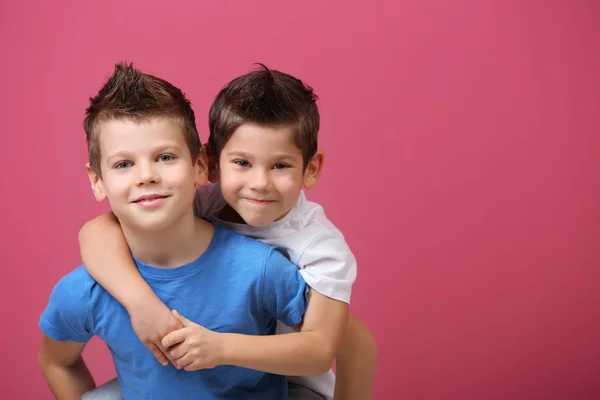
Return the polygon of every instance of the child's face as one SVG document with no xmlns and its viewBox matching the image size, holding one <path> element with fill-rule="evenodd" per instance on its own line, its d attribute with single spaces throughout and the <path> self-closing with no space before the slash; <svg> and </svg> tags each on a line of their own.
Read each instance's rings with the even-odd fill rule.
<svg viewBox="0 0 600 400">
<path fill-rule="evenodd" d="M 177 222 L 188 213 L 191 215 L 195 184 L 206 184 L 206 164 L 201 155 L 197 162 L 192 162 L 189 149 L 186 143 L 181 125 L 176 122 L 165 118 L 158 118 L 145 122 L 139 123 L 129 120 L 110 120 L 100 127 L 100 147 L 102 180 L 89 170 L 93 188 L 98 200 L 108 197 L 112 210 L 121 222 L 124 228 L 152 231 L 164 229 Z"/>
<path fill-rule="evenodd" d="M 222 150 L 219 160 L 219 178 L 224 199 L 242 218 L 248 224 L 254 226 L 266 226 L 275 221 L 284 217 L 293 207 L 297 201 L 304 182 L 303 161 L 300 149 L 296 146 L 291 129 L 287 127 L 270 127 L 247 123 L 242 125 L 235 131 Z"/>
</svg>

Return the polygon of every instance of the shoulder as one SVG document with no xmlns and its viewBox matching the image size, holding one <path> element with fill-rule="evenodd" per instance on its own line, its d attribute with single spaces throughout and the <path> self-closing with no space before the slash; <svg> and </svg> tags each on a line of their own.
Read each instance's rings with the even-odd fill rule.
<svg viewBox="0 0 600 400">
<path fill-rule="evenodd" d="M 298 225 L 303 229 L 298 229 L 301 233 L 317 235 L 326 234 L 343 237 L 340 231 L 327 216 L 323 207 L 319 204 L 308 200 L 303 192 L 302 192 L 297 205 L 294 216 L 297 225 Z"/>
<path fill-rule="evenodd" d="M 294 260 L 297 264 L 303 277 L 311 287 L 322 294 L 340 301 L 350 302 L 351 288 L 356 279 L 357 273 L 357 262 L 343 234 L 326 216 L 323 208 L 319 205 L 301 198 L 304 202 L 302 206 L 302 212 L 298 214 L 302 221 L 289 246 L 297 246 L 295 251 L 297 255 Z M 297 245 L 301 243 L 302 248 Z"/>
<path fill-rule="evenodd" d="M 329 254 L 338 252 L 351 254 L 349 247 L 343 234 L 327 216 L 322 206 L 314 202 L 308 201 L 303 193 L 300 198 L 297 213 L 294 215 L 297 220 L 295 227 L 296 229 L 294 241 L 299 244 L 303 243 L 300 256 L 315 251 L 320 254 L 322 248 Z"/>
<path fill-rule="evenodd" d="M 54 287 L 51 296 L 54 300 L 69 301 L 89 301 L 92 291 L 96 285 L 96 281 L 88 274 L 83 265 L 81 265 L 61 278 Z"/>
<path fill-rule="evenodd" d="M 40 318 L 40 326 L 46 335 L 56 340 L 68 340 L 84 342 L 90 339 L 93 328 L 93 323 L 90 311 L 93 307 L 93 293 L 98 286 L 84 268 L 81 266 L 62 277 L 54 287 L 49 297 L 48 303 Z"/>
<path fill-rule="evenodd" d="M 95 315 L 92 311 L 96 312 L 108 302 L 113 301 L 112 296 L 99 284 L 90 276 L 83 265 L 81 265 L 62 277 L 55 285 L 50 295 L 47 310 L 60 309 L 62 315 L 77 317 L 84 314 L 91 319 Z"/>
</svg>

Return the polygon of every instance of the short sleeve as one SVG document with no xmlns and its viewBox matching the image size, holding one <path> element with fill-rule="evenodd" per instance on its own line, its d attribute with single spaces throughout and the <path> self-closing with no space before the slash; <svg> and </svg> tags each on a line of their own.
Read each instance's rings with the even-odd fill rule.
<svg viewBox="0 0 600 400">
<path fill-rule="evenodd" d="M 301 322 L 308 305 L 307 292 L 308 294 L 308 286 L 299 273 L 297 267 L 293 264 L 278 251 L 274 248 L 271 248 L 265 259 L 264 273 L 262 278 L 260 307 L 266 314 L 275 318 L 289 326 L 293 326 Z"/>
<path fill-rule="evenodd" d="M 46 309 L 41 313 L 39 324 L 40 328 L 46 336 L 58 341 L 71 341 L 83 343 L 89 341 L 93 335 L 89 310 L 90 294 L 91 285 L 89 276 L 81 267 L 63 277 L 55 286 L 51 294 Z"/>
<path fill-rule="evenodd" d="M 341 234 L 327 232 L 318 236 L 309 244 L 300 257 L 298 261 L 298 266 L 303 277 L 310 287 L 321 294 L 339 301 L 350 303 L 352 286 L 356 280 L 357 272 L 357 263 L 355 258 Z"/>
</svg>

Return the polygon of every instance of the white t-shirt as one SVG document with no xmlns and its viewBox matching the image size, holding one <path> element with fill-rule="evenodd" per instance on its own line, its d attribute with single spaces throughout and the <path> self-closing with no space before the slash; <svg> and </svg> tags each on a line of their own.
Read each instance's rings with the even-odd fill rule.
<svg viewBox="0 0 600 400">
<path fill-rule="evenodd" d="M 344 302 L 350 303 L 351 289 L 357 274 L 356 261 L 342 234 L 327 218 L 321 206 L 306 199 L 304 192 L 301 193 L 296 204 L 285 217 L 265 227 L 255 227 L 244 224 L 232 223 L 218 219 L 218 215 L 226 205 L 221 193 L 219 184 L 210 184 L 197 188 L 194 203 L 195 215 L 212 220 L 242 234 L 275 246 L 290 259 L 290 261 L 297 265 L 303 278 L 312 289 L 328 297 Z M 317 392 L 329 399 L 333 399 L 335 377 L 331 370 L 324 375 L 308 377 L 288 377 L 289 381 Z M 279 322 L 276 333 L 287 333 L 294 332 L 291 328 Z"/>
</svg>

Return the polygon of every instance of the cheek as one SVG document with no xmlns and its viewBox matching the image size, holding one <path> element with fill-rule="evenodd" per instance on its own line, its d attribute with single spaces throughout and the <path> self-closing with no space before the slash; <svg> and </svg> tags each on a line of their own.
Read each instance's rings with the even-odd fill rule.
<svg viewBox="0 0 600 400">
<path fill-rule="evenodd" d="M 302 176 L 297 174 L 288 174 L 277 177 L 276 184 L 278 191 L 283 194 L 295 196 L 299 193 L 302 187 Z"/>
<path fill-rule="evenodd" d="M 220 186 L 221 184 L 221 191 L 222 195 L 226 202 L 230 203 L 235 202 L 236 195 L 239 191 L 237 185 L 233 185 L 231 181 L 224 181 L 226 182 L 221 181 Z"/>
<path fill-rule="evenodd" d="M 195 180 L 194 169 L 187 165 L 181 165 L 174 168 L 171 165 L 171 168 L 165 168 L 162 174 L 162 178 L 167 186 L 182 188 L 183 187 L 193 186 Z"/>
<path fill-rule="evenodd" d="M 219 179 L 222 191 L 234 192 L 238 190 L 244 186 L 244 174 L 234 171 L 230 169 L 223 169 L 220 174 Z"/>
<path fill-rule="evenodd" d="M 130 185 L 129 182 L 129 178 L 124 174 L 120 175 L 118 174 L 114 174 L 109 177 L 110 185 L 103 184 L 103 189 L 107 197 L 115 199 L 120 198 L 127 197 Z"/>
</svg>

